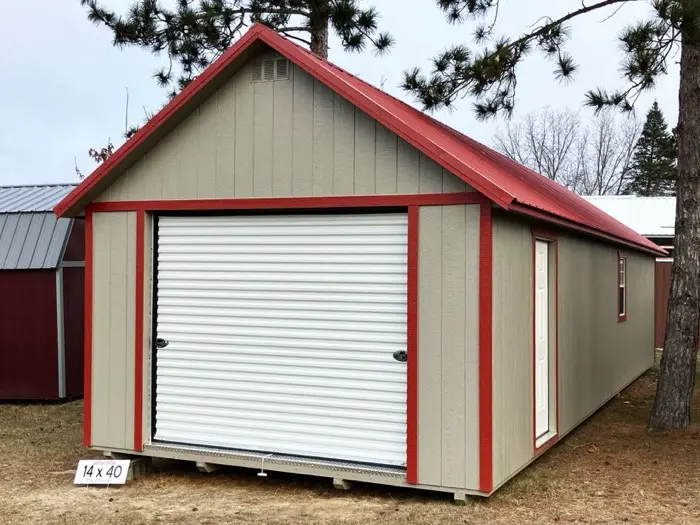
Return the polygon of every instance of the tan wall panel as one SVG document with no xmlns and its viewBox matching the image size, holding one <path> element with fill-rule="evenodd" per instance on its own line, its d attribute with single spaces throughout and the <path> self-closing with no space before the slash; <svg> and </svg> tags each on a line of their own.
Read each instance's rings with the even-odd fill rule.
<svg viewBox="0 0 700 525">
<path fill-rule="evenodd" d="M 341 97 L 334 97 L 333 158 L 333 194 L 340 195 L 350 195 L 354 193 L 355 149 L 355 133 L 354 118 L 355 108 L 351 103 Z"/>
<path fill-rule="evenodd" d="M 359 195 L 376 194 L 376 176 L 375 172 L 376 164 L 376 135 L 375 133 L 376 121 L 371 118 L 358 109 L 355 111 L 354 126 L 355 130 L 354 173 L 354 193 Z"/>
<path fill-rule="evenodd" d="M 253 192 L 255 197 L 270 197 L 273 193 L 273 161 L 274 151 L 273 147 L 274 133 L 274 83 L 266 82 L 254 83 L 254 137 L 253 143 L 254 151 L 254 165 Z"/>
<path fill-rule="evenodd" d="M 313 117 L 314 121 L 313 164 L 313 195 L 333 195 L 334 156 L 334 129 L 335 125 L 334 104 L 334 93 L 328 89 L 318 80 L 314 80 L 313 87 Z"/>
<path fill-rule="evenodd" d="M 493 222 L 493 285 L 492 289 L 493 321 L 492 351 L 493 363 L 492 375 L 493 437 L 493 478 L 495 487 L 532 458 L 533 412 L 532 325 L 532 238 L 529 226 L 495 216 Z"/>
<path fill-rule="evenodd" d="M 98 197 L 97 201 L 291 196 L 454 192 L 469 191 L 464 183 L 318 81 L 297 67 L 292 67 L 290 81 L 252 83 L 250 64 L 246 64 L 150 151 L 133 165 Z"/>
<path fill-rule="evenodd" d="M 216 154 L 218 147 L 218 138 L 221 133 L 219 126 L 218 92 L 210 99 L 208 104 L 203 104 L 199 109 L 199 118 L 200 122 L 210 122 L 210 126 L 199 126 L 198 149 L 196 160 L 197 164 L 197 194 L 199 198 L 214 198 L 216 195 L 217 173 L 217 161 Z"/>
<path fill-rule="evenodd" d="M 254 166 L 254 120 L 255 108 L 254 85 L 250 80 L 252 69 L 249 63 L 239 71 L 230 82 L 235 85 L 236 95 L 236 107 L 235 118 L 236 130 L 234 147 L 235 151 L 234 182 L 234 194 L 230 197 L 253 197 L 254 186 L 253 182 Z M 181 195 L 180 198 L 194 198 L 191 196 Z M 224 197 L 224 195 L 217 195 L 217 197 Z"/>
<path fill-rule="evenodd" d="M 376 190 L 377 194 L 393 194 L 397 193 L 397 161 L 398 145 L 399 141 L 398 137 L 386 128 L 377 123 L 376 128 Z M 457 177 L 452 178 L 457 179 Z"/>
<path fill-rule="evenodd" d="M 558 260 L 558 388 L 559 434 L 564 435 L 653 364 L 653 315 L 654 257 L 628 251 L 628 321 L 617 323 L 617 247 L 560 231 L 557 238 Z M 533 458 L 532 285 L 532 226 L 498 214 L 494 218 L 493 292 L 493 440 L 494 486 L 498 486 Z"/>
<path fill-rule="evenodd" d="M 447 206 L 443 207 L 424 207 L 420 209 L 419 240 L 419 266 L 418 389 L 418 481 L 423 484 L 478 489 L 478 244 L 479 206 Z"/>
<path fill-rule="evenodd" d="M 146 214 L 144 224 L 144 286 L 143 309 L 143 371 L 142 380 L 143 384 L 142 395 L 142 435 L 144 444 L 149 442 L 152 431 L 151 426 L 151 392 L 150 388 L 151 374 L 152 324 L 152 309 L 153 275 L 152 271 L 153 263 L 153 218 L 152 214 Z"/>
<path fill-rule="evenodd" d="M 626 322 L 617 323 L 618 249 L 613 246 L 589 243 L 582 239 L 567 235 L 560 238 L 559 245 L 559 414 L 560 432 L 567 432 L 653 364 L 654 278 L 654 258 L 631 251 L 622 253 L 627 257 L 628 287 L 627 293 L 628 313 Z"/>
<path fill-rule="evenodd" d="M 216 120 L 216 150 L 214 154 L 216 168 L 215 195 L 234 195 L 235 191 L 236 141 L 237 114 L 236 109 L 237 105 L 236 86 L 235 82 L 228 82 L 216 94 L 217 107 Z"/>
<path fill-rule="evenodd" d="M 293 137 L 294 151 L 292 196 L 307 196 L 313 194 L 313 163 L 314 145 L 313 140 L 315 123 L 313 110 L 314 104 L 314 78 L 301 72 L 293 66 L 293 96 L 294 102 L 292 107 L 293 115 L 293 125 L 294 133 Z"/>
<path fill-rule="evenodd" d="M 135 214 L 131 212 L 97 213 L 93 215 L 93 274 L 92 381 L 92 443 L 96 446 L 130 448 L 133 442 L 134 371 L 133 341 L 134 337 L 135 237 Z"/>
<path fill-rule="evenodd" d="M 293 82 L 275 82 L 274 87 L 273 100 L 274 104 L 273 129 L 273 196 L 287 196 L 292 195 L 293 189 L 293 143 L 294 139 L 293 118 L 293 111 L 289 111 L 293 104 Z"/>
</svg>

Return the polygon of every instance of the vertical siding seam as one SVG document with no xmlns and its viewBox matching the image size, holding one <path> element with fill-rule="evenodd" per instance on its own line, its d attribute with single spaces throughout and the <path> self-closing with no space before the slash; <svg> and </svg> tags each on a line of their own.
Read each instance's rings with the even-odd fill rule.
<svg viewBox="0 0 700 525">
<path fill-rule="evenodd" d="M 466 467 L 471 464 L 469 457 L 471 452 L 466 445 L 469 441 L 467 420 L 468 408 L 470 401 L 467 394 L 469 383 L 469 347 L 468 343 L 469 337 L 468 328 L 470 325 L 468 316 L 469 308 L 467 302 L 470 297 L 470 286 L 469 275 L 467 268 L 469 263 L 470 249 L 468 236 L 469 226 L 469 215 L 470 207 L 465 205 L 464 208 L 464 242 L 465 248 L 462 269 L 464 273 L 464 281 L 465 285 L 464 296 L 464 338 L 463 342 L 464 362 L 463 376 L 464 384 L 464 405 L 463 426 L 465 467 L 463 477 L 464 487 L 469 487 L 469 469 Z"/>
<path fill-rule="evenodd" d="M 395 179 L 394 192 L 399 194 L 398 184 L 399 186 L 399 139 L 397 135 L 393 134 L 396 139 L 395 156 L 395 175 L 394 173 Z"/>
<path fill-rule="evenodd" d="M 318 89 L 318 81 L 315 77 L 311 77 L 311 88 L 313 93 L 311 110 L 312 112 L 312 127 L 310 131 L 311 133 L 312 150 L 311 169 L 311 175 L 310 195 L 318 195 L 315 191 L 315 187 L 317 184 L 316 178 L 317 162 L 317 155 L 316 140 L 317 128 L 321 120 L 319 117 L 317 109 L 317 99 L 320 104 Z"/>
<path fill-rule="evenodd" d="M 271 150 L 272 148 L 271 157 L 271 174 L 270 172 L 271 180 L 271 187 L 270 196 L 276 196 L 275 187 L 276 176 L 275 169 L 276 165 L 275 158 L 275 147 L 276 143 L 275 136 L 275 85 L 274 81 L 270 90 L 272 98 L 272 105 L 271 114 L 272 118 L 271 135 Z"/>
<path fill-rule="evenodd" d="M 112 324 L 111 320 L 112 306 L 111 294 L 112 282 L 112 264 L 111 257 L 112 235 L 112 226 L 113 218 L 118 215 L 108 215 L 102 214 L 108 225 L 109 237 L 109 252 L 108 265 L 109 269 L 108 274 L 107 299 L 106 304 L 108 320 L 110 319 L 108 331 L 109 336 L 109 340 L 106 345 L 108 349 L 107 356 L 106 354 L 108 369 L 110 363 L 112 351 Z M 112 409 L 111 390 L 112 374 L 109 374 L 107 382 L 107 414 L 112 414 Z M 108 434 L 105 442 L 111 446 L 111 419 L 107 418 L 107 430 Z"/>
<path fill-rule="evenodd" d="M 215 133 L 216 147 L 214 149 L 213 175 L 212 186 L 215 197 L 218 190 L 218 170 L 219 158 L 218 154 L 219 150 L 218 146 L 220 142 L 221 132 L 221 122 L 220 99 L 220 93 L 222 88 L 221 87 L 213 94 L 214 102 L 214 106 L 216 114 L 216 119 L 215 123 L 216 127 Z"/>
<path fill-rule="evenodd" d="M 357 186 L 356 182 L 357 172 L 357 162 L 356 164 L 357 146 L 356 136 L 357 130 L 357 114 L 358 108 L 353 105 L 353 131 L 352 135 L 353 145 L 353 156 L 352 183 L 352 187 L 351 194 L 355 194 Z M 335 165 L 335 156 L 333 162 Z"/>
<path fill-rule="evenodd" d="M 440 364 L 440 411 L 439 415 L 440 425 L 440 463 L 439 461 L 440 480 L 443 480 L 443 459 L 445 455 L 442 432 L 444 427 L 442 411 L 445 397 L 444 372 L 444 343 L 442 305 L 443 297 L 442 289 L 444 280 L 444 245 L 443 241 L 444 229 L 444 208 L 442 205 L 440 208 L 440 297 Z M 420 166 L 419 168 L 419 189 L 420 187 Z"/>
<path fill-rule="evenodd" d="M 373 149 L 372 164 L 373 162 L 372 193 L 377 195 L 377 128 L 378 124 L 376 119 L 372 119 L 374 125 L 373 142 Z"/>
<path fill-rule="evenodd" d="M 251 120 L 252 126 L 252 152 L 251 156 L 252 158 L 251 171 L 252 169 L 251 177 L 252 181 L 251 190 L 251 195 L 254 196 L 256 195 L 255 186 L 256 162 L 256 157 L 255 153 L 256 149 L 256 117 L 255 119 L 256 111 L 256 87 L 253 83 L 251 92 L 252 94 L 252 116 Z"/>
<path fill-rule="evenodd" d="M 129 280 L 128 278 L 131 268 L 129 264 L 129 251 L 133 248 L 128 241 L 132 230 L 131 225 L 133 213 L 126 213 L 126 226 L 125 239 L 127 242 L 127 249 L 124 250 L 124 262 L 125 284 L 123 291 L 125 301 L 124 305 L 125 309 L 124 316 L 124 332 L 125 358 L 128 353 L 131 342 L 127 336 L 129 324 L 129 301 L 131 294 L 129 291 Z M 124 395 L 125 417 L 129 411 L 128 395 L 130 386 L 129 376 L 129 370 L 125 365 L 124 384 Z M 124 438 L 124 446 L 127 446 L 133 436 L 129 435 L 127 426 L 125 423 L 124 428 L 125 433 Z M 197 182 L 197 192 L 198 190 L 198 180 Z"/>
<path fill-rule="evenodd" d="M 291 163 L 290 178 L 291 176 L 290 189 L 290 195 L 296 195 L 294 186 L 296 159 L 296 134 L 295 132 L 297 123 L 296 122 L 295 90 L 296 86 L 296 66 L 290 63 L 292 76 L 291 83 Z"/>
<path fill-rule="evenodd" d="M 237 149 L 238 145 L 238 137 L 237 133 L 238 119 L 237 109 L 238 97 L 238 86 L 236 83 L 232 90 L 234 99 L 232 104 L 234 125 L 233 134 L 233 144 L 231 150 L 233 153 L 233 158 L 229 169 L 232 171 L 231 181 L 230 182 L 232 190 L 231 194 L 234 198 L 236 195 L 236 176 L 237 178 L 236 160 L 238 153 Z"/>
</svg>

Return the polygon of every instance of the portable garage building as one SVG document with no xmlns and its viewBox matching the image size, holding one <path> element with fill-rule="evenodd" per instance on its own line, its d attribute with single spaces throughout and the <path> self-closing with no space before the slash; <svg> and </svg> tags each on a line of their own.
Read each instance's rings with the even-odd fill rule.
<svg viewBox="0 0 700 525">
<path fill-rule="evenodd" d="M 85 210 L 87 257 L 85 444 L 105 452 L 164 457 L 266 469 L 447 491 L 459 496 L 491 493 L 653 364 L 653 258 L 661 249 L 565 189 L 503 157 L 257 24 L 54 208 L 58 215 L 70 217 Z"/>
<path fill-rule="evenodd" d="M 75 187 L 75 185 L 44 185 L 0 187 L 0 399 L 39 399 L 43 400 L 71 398 L 82 394 L 83 353 L 84 239 L 83 219 L 57 218 L 52 211 L 53 206 Z"/>
</svg>

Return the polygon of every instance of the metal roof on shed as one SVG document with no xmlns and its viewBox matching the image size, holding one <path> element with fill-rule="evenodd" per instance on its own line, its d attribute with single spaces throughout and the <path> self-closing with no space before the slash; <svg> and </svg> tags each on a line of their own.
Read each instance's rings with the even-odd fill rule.
<svg viewBox="0 0 700 525">
<path fill-rule="evenodd" d="M 0 270 L 54 269 L 58 267 L 64 246 L 70 231 L 71 219 L 57 218 L 52 212 L 52 207 L 76 186 L 63 184 L 56 185 L 12 186 L 0 187 Z"/>
<path fill-rule="evenodd" d="M 0 213 L 18 213 L 41 212 L 53 211 L 51 210 L 61 199 L 77 186 L 73 184 L 55 184 L 50 185 L 1 186 L 0 187 Z"/>
</svg>

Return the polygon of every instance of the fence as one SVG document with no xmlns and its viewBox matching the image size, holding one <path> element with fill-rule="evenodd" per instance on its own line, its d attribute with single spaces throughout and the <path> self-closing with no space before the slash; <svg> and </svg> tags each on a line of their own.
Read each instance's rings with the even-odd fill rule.
<svg viewBox="0 0 700 525">
<path fill-rule="evenodd" d="M 663 345 L 666 325 L 667 308 L 670 289 L 672 262 L 664 260 L 655 262 L 655 277 L 654 306 L 655 310 L 654 321 L 654 331 L 655 347 L 660 349 Z"/>
</svg>

